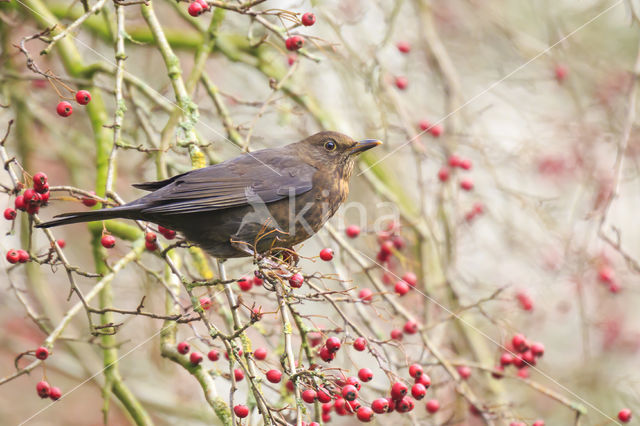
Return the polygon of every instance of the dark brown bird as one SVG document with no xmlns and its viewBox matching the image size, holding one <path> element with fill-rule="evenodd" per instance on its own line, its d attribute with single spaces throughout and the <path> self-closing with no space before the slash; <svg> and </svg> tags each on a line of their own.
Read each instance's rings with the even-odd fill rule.
<svg viewBox="0 0 640 426">
<path fill-rule="evenodd" d="M 180 232 L 190 241 L 197 244 L 213 256 L 219 258 L 242 257 L 265 252 L 272 248 L 290 248 L 307 239 L 320 229 L 346 199 L 357 154 L 381 144 L 378 140 L 369 139 L 357 142 L 343 134 L 335 132 L 321 132 L 295 143 L 278 148 L 255 151 L 209 167 L 193 170 L 162 181 L 138 184 L 133 186 L 153 192 L 127 204 L 112 208 L 83 212 L 66 213 L 58 216 L 62 218 L 37 225 L 45 228 L 66 224 L 120 218 L 148 221 Z"/>
</svg>

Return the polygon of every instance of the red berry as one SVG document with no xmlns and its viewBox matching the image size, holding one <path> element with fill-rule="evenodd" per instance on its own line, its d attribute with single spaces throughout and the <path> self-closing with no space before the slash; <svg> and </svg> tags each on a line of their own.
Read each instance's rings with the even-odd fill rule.
<svg viewBox="0 0 640 426">
<path fill-rule="evenodd" d="M 474 187 L 474 185 L 473 180 L 472 180 L 469 178 L 465 178 L 460 181 L 460 186 L 463 190 L 467 191 L 471 191 Z"/>
<path fill-rule="evenodd" d="M 333 250 L 329 248 L 325 248 L 320 251 L 320 258 L 324 261 L 331 261 L 333 258 Z"/>
<path fill-rule="evenodd" d="M 404 281 L 412 287 L 415 287 L 417 283 L 417 277 L 415 273 L 411 272 L 407 272 L 402 276 L 402 280 Z"/>
<path fill-rule="evenodd" d="M 458 366 L 457 369 L 458 373 L 463 380 L 464 380 L 468 379 L 471 375 L 471 369 L 467 366 Z"/>
<path fill-rule="evenodd" d="M 413 397 L 414 398 L 418 400 L 423 399 L 426 394 L 426 387 L 419 383 L 417 383 L 413 385 L 411 389 L 411 393 Z"/>
<path fill-rule="evenodd" d="M 536 342 L 531 345 L 531 352 L 532 352 L 534 356 L 539 357 L 543 356 L 544 354 L 545 349 L 543 344 L 538 342 Z"/>
<path fill-rule="evenodd" d="M 441 125 L 437 124 L 433 124 L 429 130 L 429 133 L 434 137 L 438 137 L 443 133 L 443 129 Z"/>
<path fill-rule="evenodd" d="M 49 350 L 45 347 L 38 347 L 35 352 L 36 359 L 37 358 L 41 360 L 45 360 L 48 358 L 49 354 Z"/>
<path fill-rule="evenodd" d="M 294 288 L 301 288 L 304 282 L 304 278 L 302 274 L 300 273 L 295 273 L 289 278 L 289 282 L 290 286 Z"/>
<path fill-rule="evenodd" d="M 354 344 L 353 345 L 355 350 L 360 351 L 364 351 L 366 348 L 366 339 L 362 337 L 358 337 L 354 342 Z"/>
<path fill-rule="evenodd" d="M 545 426 L 545 422 L 542 420 L 538 420 L 536 421 L 531 425 L 534 426 Z"/>
<path fill-rule="evenodd" d="M 504 366 L 500 365 L 497 365 L 491 373 L 493 378 L 497 379 L 501 379 L 503 376 L 504 370 Z"/>
<path fill-rule="evenodd" d="M 203 361 L 203 356 L 199 352 L 195 352 L 195 351 L 190 354 L 190 360 L 191 364 L 196 365 L 197 365 Z"/>
<path fill-rule="evenodd" d="M 86 105 L 91 101 L 91 97 L 90 93 L 86 90 L 80 90 L 76 93 L 75 97 L 77 102 L 81 105 Z"/>
<path fill-rule="evenodd" d="M 263 360 L 266 359 L 268 352 L 266 348 L 259 348 L 254 351 L 254 355 L 255 359 L 259 360 Z"/>
<path fill-rule="evenodd" d="M 157 235 L 153 232 L 149 231 L 145 233 L 145 241 L 149 242 L 154 243 L 157 241 Z"/>
<path fill-rule="evenodd" d="M 330 352 L 335 352 L 339 350 L 341 346 L 341 344 L 340 340 L 336 337 L 331 337 L 326 340 L 325 345 Z"/>
<path fill-rule="evenodd" d="M 608 284 L 612 283 L 615 279 L 615 272 L 610 266 L 606 265 L 603 265 L 599 268 L 598 273 L 598 277 L 601 282 Z"/>
<path fill-rule="evenodd" d="M 46 192 L 44 192 L 40 194 L 41 196 L 41 203 L 42 205 L 46 205 L 48 203 L 50 195 L 48 184 L 44 184 L 46 185 L 41 189 Z"/>
<path fill-rule="evenodd" d="M 462 159 L 460 162 L 459 167 L 465 170 L 471 170 L 472 168 L 472 164 L 471 160 L 467 159 Z"/>
<path fill-rule="evenodd" d="M 9 250 L 6 255 L 6 259 L 9 263 L 14 264 L 18 263 L 19 261 L 19 254 L 17 250 L 11 249 L 13 250 Z"/>
<path fill-rule="evenodd" d="M 335 353 L 331 352 L 326 346 L 324 346 L 320 349 L 319 354 L 320 358 L 325 362 L 329 362 L 335 359 Z"/>
<path fill-rule="evenodd" d="M 176 234 L 176 232 L 172 230 L 165 228 L 161 226 L 158 226 L 158 230 L 167 240 L 171 240 L 175 238 Z"/>
<path fill-rule="evenodd" d="M 102 246 L 108 249 L 113 248 L 115 245 L 116 241 L 114 237 L 110 235 L 106 235 L 102 236 L 101 241 Z"/>
<path fill-rule="evenodd" d="M 410 320 L 405 323 L 405 324 L 403 328 L 404 332 L 408 334 L 414 334 L 418 332 L 418 325 L 416 321 Z"/>
<path fill-rule="evenodd" d="M 423 373 L 420 377 L 416 379 L 416 383 L 420 383 L 428 389 L 431 385 L 431 379 L 427 374 Z"/>
<path fill-rule="evenodd" d="M 251 280 L 246 277 L 243 277 L 238 280 L 238 285 L 241 291 L 250 291 L 253 285 L 252 280 Z"/>
<path fill-rule="evenodd" d="M 400 413 L 405 413 L 411 411 L 414 407 L 414 403 L 412 399 L 408 397 L 404 397 L 398 401 L 396 401 L 396 410 Z"/>
<path fill-rule="evenodd" d="M 20 195 L 16 197 L 14 204 L 16 210 L 23 210 L 23 212 L 26 208 L 26 203 L 24 199 L 23 195 Z"/>
<path fill-rule="evenodd" d="M 220 356 L 219 352 L 215 349 L 211 349 L 208 353 L 207 356 L 209 360 L 214 362 L 218 360 Z"/>
<path fill-rule="evenodd" d="M 203 8 L 201 4 L 197 1 L 193 1 L 188 7 L 188 12 L 192 17 L 196 17 L 203 13 Z"/>
<path fill-rule="evenodd" d="M 430 413 L 432 414 L 437 412 L 439 410 L 440 406 L 440 405 L 438 401 L 439 400 L 433 399 L 426 402 L 426 410 Z"/>
<path fill-rule="evenodd" d="M 358 419 L 362 422 L 370 422 L 373 418 L 374 413 L 373 412 L 371 408 L 365 406 L 361 406 L 357 411 L 356 414 Z"/>
<path fill-rule="evenodd" d="M 381 414 L 386 413 L 389 408 L 389 403 L 387 399 L 385 398 L 378 398 L 372 402 L 371 407 L 374 412 L 378 414 Z"/>
<path fill-rule="evenodd" d="M 207 0 L 194 0 L 196 1 L 201 5 L 204 11 L 208 11 L 210 8 L 209 4 L 205 1 Z"/>
<path fill-rule="evenodd" d="M 249 412 L 249 410 L 247 406 L 243 405 L 237 405 L 235 406 L 234 407 L 234 412 L 236 416 L 240 418 L 244 418 L 248 416 Z"/>
<path fill-rule="evenodd" d="M 302 24 L 305 26 L 311 26 L 316 22 L 316 18 L 314 14 L 309 12 L 303 14 L 301 20 Z"/>
<path fill-rule="evenodd" d="M 372 380 L 373 379 L 373 375 L 372 371 L 368 368 L 363 368 L 359 370 L 358 375 L 359 379 L 363 382 L 368 382 Z"/>
<path fill-rule="evenodd" d="M 292 36 L 288 38 L 287 38 L 285 42 L 285 45 L 288 51 L 294 51 L 298 50 L 303 47 L 304 43 L 304 39 L 302 37 L 298 36 Z"/>
<path fill-rule="evenodd" d="M 364 289 L 361 289 L 358 296 L 361 301 L 366 302 L 371 302 L 373 298 L 373 291 L 367 288 L 362 288 Z"/>
<path fill-rule="evenodd" d="M 89 197 L 83 197 L 82 202 L 85 206 L 90 207 L 92 207 L 96 205 L 97 204 L 97 200 L 93 198 Z M 94 195 L 95 195 L 95 192 L 93 191 L 89 192 Z"/>
<path fill-rule="evenodd" d="M 25 204 L 28 204 L 32 202 L 37 202 L 40 200 L 39 195 L 34 189 L 30 188 L 29 188 L 24 191 L 23 195 Z"/>
<path fill-rule="evenodd" d="M 320 403 L 326 404 L 332 401 L 331 395 L 325 390 L 325 389 L 321 388 L 317 390 L 317 398 Z"/>
<path fill-rule="evenodd" d="M 362 405 L 361 405 L 359 401 L 355 400 L 353 401 L 347 401 L 346 407 L 350 413 L 354 413 L 361 408 Z"/>
<path fill-rule="evenodd" d="M 625 408 L 621 410 L 620 410 L 618 414 L 618 419 L 623 422 L 625 423 L 629 422 L 632 416 L 632 413 L 630 409 Z"/>
<path fill-rule="evenodd" d="M 329 413 L 323 413 L 321 418 L 323 423 L 329 423 L 331 421 L 331 417 Z"/>
<path fill-rule="evenodd" d="M 67 117 L 71 115 L 73 111 L 72 105 L 68 102 L 66 101 L 62 101 L 58 103 L 56 110 L 58 114 L 59 115 L 63 117 Z"/>
<path fill-rule="evenodd" d="M 500 363 L 502 366 L 506 366 L 511 364 L 515 358 L 509 353 L 506 352 L 502 354 L 500 358 Z"/>
<path fill-rule="evenodd" d="M 527 364 L 531 365 L 535 365 L 536 363 L 535 357 L 530 349 L 522 354 L 522 358 Z"/>
<path fill-rule="evenodd" d="M 177 347 L 177 351 L 181 354 L 187 354 L 190 350 L 190 345 L 186 342 L 183 341 L 183 342 L 178 343 Z"/>
<path fill-rule="evenodd" d="M 346 380 L 346 384 L 355 386 L 357 390 L 359 390 L 361 389 L 361 385 L 359 380 L 355 377 L 348 377 Z"/>
<path fill-rule="evenodd" d="M 400 382 L 396 382 L 392 385 L 391 392 L 391 398 L 396 401 L 401 400 L 408 392 L 408 388 L 404 383 Z"/>
<path fill-rule="evenodd" d="M 405 281 L 401 280 L 395 284 L 394 291 L 400 296 L 402 296 L 408 293 L 410 289 L 410 286 Z"/>
<path fill-rule="evenodd" d="M 519 334 L 515 334 L 512 338 L 512 344 L 516 351 L 520 352 L 524 352 L 529 348 L 529 344 L 526 339 L 524 335 L 517 333 Z"/>
<path fill-rule="evenodd" d="M 49 384 L 45 381 L 41 381 L 37 383 L 36 388 L 37 392 L 40 397 L 44 399 L 49 397 L 51 388 Z"/>
<path fill-rule="evenodd" d="M 205 310 L 209 310 L 212 305 L 212 301 L 208 296 L 204 296 L 199 299 L 199 303 L 201 307 Z"/>
<path fill-rule="evenodd" d="M 235 369 L 234 372 L 234 377 L 236 381 L 237 382 L 242 381 L 244 378 L 244 372 L 240 369 Z"/>
<path fill-rule="evenodd" d="M 316 391 L 312 389 L 308 389 L 304 391 L 301 393 L 302 400 L 310 404 L 315 402 L 317 395 Z"/>
<path fill-rule="evenodd" d="M 409 375 L 415 379 L 419 379 L 423 374 L 423 368 L 421 365 L 417 364 L 412 364 L 409 368 Z"/>
<path fill-rule="evenodd" d="M 342 389 L 341 393 L 343 398 L 347 401 L 353 401 L 357 398 L 358 394 L 358 391 L 355 386 L 351 385 L 347 385 L 342 388 Z"/>
<path fill-rule="evenodd" d="M 402 340 L 403 336 L 403 334 L 401 330 L 397 329 L 393 329 L 392 331 L 391 329 L 390 335 L 391 339 L 396 340 Z"/>
<path fill-rule="evenodd" d="M 345 232 L 348 237 L 350 238 L 354 238 L 358 237 L 361 231 L 359 226 L 355 225 L 351 225 L 347 227 Z"/>
<path fill-rule="evenodd" d="M 55 401 L 61 398 L 62 394 L 60 388 L 56 387 L 51 387 L 49 394 L 50 399 L 51 399 Z"/>
<path fill-rule="evenodd" d="M 526 367 L 522 367 L 524 368 L 519 369 L 517 373 L 517 376 L 524 379 L 529 378 L 529 369 Z"/>
<path fill-rule="evenodd" d="M 278 383 L 281 381 L 282 373 L 281 371 L 274 369 L 267 371 L 266 376 L 267 380 L 272 383 Z"/>
<path fill-rule="evenodd" d="M 397 49 L 402 53 L 409 53 L 411 49 L 410 43 L 406 41 L 398 41 L 396 45 Z"/>
<path fill-rule="evenodd" d="M 442 166 L 438 172 L 438 178 L 441 182 L 445 182 L 449 179 L 450 171 L 448 167 L 444 166 Z"/>
<path fill-rule="evenodd" d="M 407 88 L 408 84 L 408 80 L 406 77 L 402 76 L 397 76 L 395 79 L 395 84 L 398 89 L 403 90 Z"/>
<path fill-rule="evenodd" d="M 554 71 L 556 80 L 560 83 L 562 83 L 566 78 L 569 70 L 567 69 L 569 68 L 564 65 L 560 64 L 556 65 L 556 66 Z"/>
<path fill-rule="evenodd" d="M 532 311 L 533 309 L 533 302 L 531 298 L 526 292 L 522 291 L 521 291 L 517 293 L 516 297 L 518 300 L 521 308 L 526 311 Z"/>
<path fill-rule="evenodd" d="M 291 54 L 288 54 L 287 59 L 288 65 L 291 66 L 295 63 L 298 57 L 297 54 L 293 53 L 289 53 Z"/>
<path fill-rule="evenodd" d="M 145 241 L 145 248 L 149 251 L 154 251 L 158 249 L 157 243 L 155 242 Z"/>
<path fill-rule="evenodd" d="M 461 159 L 458 155 L 454 154 L 451 154 L 448 159 L 448 165 L 451 167 L 456 168 L 454 167 L 459 167 L 462 160 Z"/>
<path fill-rule="evenodd" d="M 20 263 L 25 263 L 29 261 L 30 257 L 30 255 L 26 251 L 19 249 L 18 250 L 18 259 Z"/>
</svg>

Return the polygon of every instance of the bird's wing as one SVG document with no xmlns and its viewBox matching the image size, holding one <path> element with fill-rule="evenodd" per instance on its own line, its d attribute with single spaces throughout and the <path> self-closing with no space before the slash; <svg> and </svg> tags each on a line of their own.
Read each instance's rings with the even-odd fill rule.
<svg viewBox="0 0 640 426">
<path fill-rule="evenodd" d="M 205 168 L 192 171 L 158 183 L 158 189 L 137 201 L 142 213 L 161 214 L 179 214 L 212 211 L 258 203 L 271 203 L 287 197 L 302 194 L 312 189 L 312 179 L 316 169 L 293 156 L 285 155 L 278 155 L 276 150 L 265 150 L 241 156 L 229 161 Z M 151 183 L 144 188 L 152 188 Z"/>
</svg>

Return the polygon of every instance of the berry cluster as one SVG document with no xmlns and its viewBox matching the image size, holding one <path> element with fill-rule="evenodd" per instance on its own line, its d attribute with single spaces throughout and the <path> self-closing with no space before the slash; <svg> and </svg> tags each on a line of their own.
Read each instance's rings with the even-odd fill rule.
<svg viewBox="0 0 640 426">
<path fill-rule="evenodd" d="M 63 117 L 69 117 L 73 112 L 73 108 L 70 102 L 66 101 L 60 101 L 57 106 L 56 109 L 57 114 Z M 75 93 L 75 99 L 78 104 L 83 105 L 87 105 L 91 100 L 91 94 L 86 90 L 80 90 Z"/>
<path fill-rule="evenodd" d="M 200 16 L 202 14 L 210 10 L 210 7 L 208 3 L 204 0 L 195 0 L 190 3 L 187 10 L 189 14 L 190 15 L 194 17 Z"/>
<path fill-rule="evenodd" d="M 510 343 L 509 351 L 503 353 L 500 358 L 499 365 L 495 366 L 492 374 L 494 378 L 501 378 L 506 366 L 512 365 L 518 369 L 517 375 L 522 378 L 529 378 L 528 366 L 536 366 L 537 358 L 543 357 L 545 350 L 544 344 L 537 342 L 529 342 L 523 334 L 518 333 L 513 336 Z"/>
<path fill-rule="evenodd" d="M 50 195 L 47 175 L 39 171 L 33 177 L 33 187 L 26 189 L 22 194 L 17 196 L 14 202 L 15 209 L 6 209 L 4 215 L 6 219 L 13 220 L 17 215 L 15 210 L 18 210 L 25 211 L 29 214 L 37 214 L 41 206 L 47 205 L 49 200 Z"/>
</svg>

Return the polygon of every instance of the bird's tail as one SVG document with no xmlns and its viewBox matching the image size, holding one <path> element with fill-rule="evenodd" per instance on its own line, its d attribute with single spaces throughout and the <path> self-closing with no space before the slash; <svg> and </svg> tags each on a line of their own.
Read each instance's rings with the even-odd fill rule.
<svg viewBox="0 0 640 426">
<path fill-rule="evenodd" d="M 74 212 L 66 213 L 54 216 L 59 219 L 56 219 L 36 225 L 37 228 L 46 228 L 75 223 L 97 221 L 116 218 L 131 218 L 131 214 L 138 210 L 127 205 L 119 207 L 104 209 L 81 212 Z"/>
</svg>

